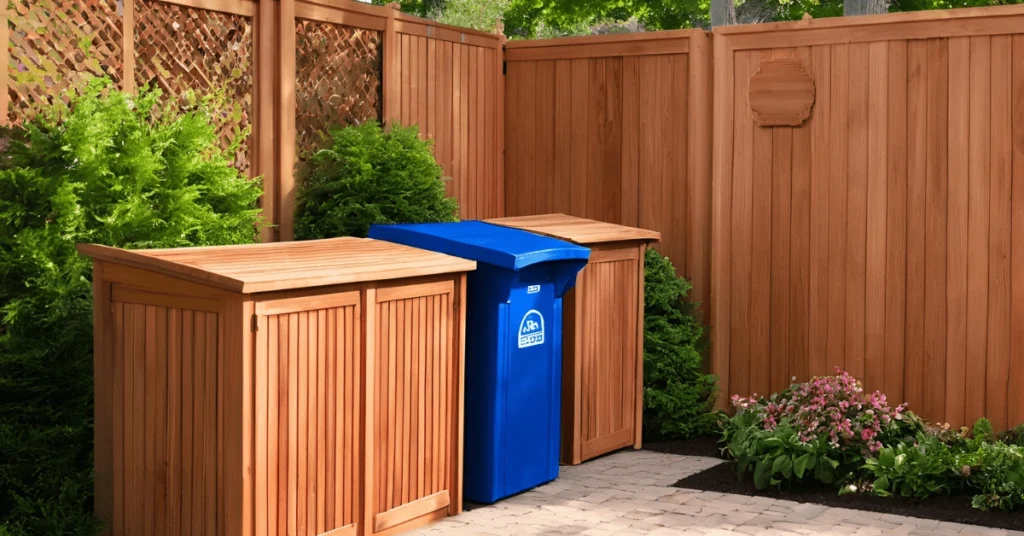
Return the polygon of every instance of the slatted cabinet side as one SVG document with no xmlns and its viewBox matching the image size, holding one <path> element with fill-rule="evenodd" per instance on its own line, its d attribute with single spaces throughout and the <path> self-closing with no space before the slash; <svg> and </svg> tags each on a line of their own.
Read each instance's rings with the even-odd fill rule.
<svg viewBox="0 0 1024 536">
<path fill-rule="evenodd" d="M 565 323 L 574 327 L 572 335 L 573 343 L 564 348 L 566 358 L 563 373 L 573 379 L 573 400 L 566 400 L 566 409 L 573 412 L 563 432 L 563 462 L 575 464 L 611 451 L 639 443 L 640 420 L 638 410 L 642 403 L 642 390 L 640 386 L 642 348 L 638 328 L 642 311 L 642 291 L 643 247 L 634 242 L 626 242 L 594 247 L 588 266 L 582 271 L 567 303 Z"/>
</svg>

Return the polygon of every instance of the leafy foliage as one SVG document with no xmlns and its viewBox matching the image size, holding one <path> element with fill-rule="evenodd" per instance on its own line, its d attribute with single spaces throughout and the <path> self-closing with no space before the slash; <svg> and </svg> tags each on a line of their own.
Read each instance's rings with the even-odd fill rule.
<svg viewBox="0 0 1024 536">
<path fill-rule="evenodd" d="M 448 0 L 444 3 L 443 10 L 438 8 L 431 16 L 434 20 L 446 24 L 489 32 L 493 31 L 508 5 L 509 0 Z"/>
<path fill-rule="evenodd" d="M 845 479 L 863 465 L 863 459 L 906 436 L 911 436 L 919 429 L 915 419 L 905 418 L 905 406 L 889 407 L 884 393 L 865 393 L 859 382 L 846 372 L 837 369 L 837 376 L 815 377 L 807 382 L 792 385 L 789 389 L 766 398 L 732 396 L 732 400 L 739 413 L 724 424 L 726 448 L 737 461 L 740 472 L 753 469 L 755 485 L 760 489 L 788 481 L 797 482 L 803 479 L 807 468 L 815 469 L 810 477 L 827 485 Z M 803 470 L 797 470 L 798 459 Z"/>
<path fill-rule="evenodd" d="M 802 441 L 799 432 L 786 419 L 769 430 L 762 426 L 763 418 L 755 411 L 741 411 L 725 424 L 723 440 L 727 450 L 736 461 L 740 478 L 747 472 L 752 472 L 755 485 L 759 490 L 786 482 L 792 483 L 802 481 L 806 478 L 829 484 L 838 481 L 851 471 L 848 463 L 843 463 L 845 457 L 843 452 L 830 448 L 826 436 L 820 436 L 811 441 Z"/>
<path fill-rule="evenodd" d="M 1011 510 L 1024 506 L 1024 447 L 1015 444 L 1015 432 L 997 438 L 990 420 L 981 417 L 971 429 L 952 430 L 950 426 L 925 424 L 903 406 L 889 407 L 881 393 L 866 394 L 855 379 L 842 371 L 836 376 L 812 379 L 766 398 L 732 398 L 738 413 L 725 423 L 723 440 L 729 453 L 736 461 L 740 477 L 751 471 L 756 488 L 797 484 L 809 480 L 836 486 L 840 493 L 867 492 L 886 497 L 899 496 L 919 499 L 966 490 L 973 492 L 972 506 L 984 510 L 994 509 Z"/>
<path fill-rule="evenodd" d="M 128 248 L 167 247 L 253 242 L 257 233 L 259 185 L 230 166 L 230 152 L 220 149 L 209 99 L 194 99 L 186 110 L 159 105 L 159 93 L 144 90 L 134 97 L 114 90 L 109 81 L 93 80 L 67 106 L 59 101 L 26 125 L 6 132 L 9 144 L 0 157 L 0 453 L 0 535 L 92 535 L 98 527 L 91 514 L 92 475 L 92 360 L 91 263 L 76 252 L 75 243 L 97 243 Z"/>
<path fill-rule="evenodd" d="M 330 134 L 331 146 L 307 156 L 301 170 L 295 229 L 296 238 L 311 239 L 344 236 L 366 237 L 371 225 L 379 223 L 419 223 L 457 221 L 458 202 L 446 195 L 440 166 L 436 162 L 430 148 L 430 141 L 419 140 L 417 127 L 393 125 L 386 132 L 376 121 L 332 130 Z"/>
<path fill-rule="evenodd" d="M 972 505 L 982 510 L 999 509 L 1009 511 L 1024 506 L 1024 448 L 1000 442 L 985 442 L 980 443 L 977 449 L 969 452 L 958 460 L 970 488 L 979 492 L 972 498 Z"/>
<path fill-rule="evenodd" d="M 871 487 L 875 494 L 882 496 L 897 495 L 922 499 L 941 494 L 946 494 L 961 487 L 962 476 L 956 471 L 956 455 L 953 449 L 934 435 L 919 433 L 915 442 L 900 442 L 894 446 L 881 449 L 876 458 L 866 458 L 863 469 L 874 478 Z"/>
<path fill-rule="evenodd" d="M 648 249 L 645 260 L 644 308 L 644 423 L 646 435 L 652 438 L 687 438 L 712 432 L 718 415 L 711 412 L 717 390 L 716 377 L 703 372 L 702 363 L 707 348 L 703 337 L 704 329 L 697 314 L 696 305 L 685 298 L 691 289 L 690 283 L 677 275 L 671 261 L 653 249 Z"/>
<path fill-rule="evenodd" d="M 973 506 L 983 510 L 997 509 L 1011 510 L 1024 505 L 1024 448 L 995 440 L 991 423 L 983 417 L 973 426 L 970 438 L 960 435 L 943 435 L 932 432 L 919 434 L 915 443 L 905 443 L 883 450 L 876 459 L 867 459 L 865 467 L 876 479 L 871 486 L 873 493 L 884 496 L 895 494 L 924 498 L 966 488 L 976 492 L 972 500 Z"/>
</svg>

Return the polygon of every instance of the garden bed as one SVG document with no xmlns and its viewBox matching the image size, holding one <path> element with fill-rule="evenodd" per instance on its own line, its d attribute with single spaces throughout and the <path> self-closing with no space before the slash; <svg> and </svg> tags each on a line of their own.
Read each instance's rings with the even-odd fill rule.
<svg viewBox="0 0 1024 536">
<path fill-rule="evenodd" d="M 727 462 L 677 481 L 673 487 L 750 496 L 760 496 L 797 502 L 818 504 L 826 506 L 883 513 L 1012 530 L 1024 530 L 1024 513 L 996 511 L 985 512 L 971 507 L 971 492 L 938 496 L 923 500 L 894 497 L 886 498 L 868 494 L 854 494 L 838 495 L 835 487 L 811 483 L 791 489 L 781 489 L 774 487 L 757 491 L 749 475 L 738 479 L 735 462 Z M 685 447 L 682 441 L 675 448 L 681 453 L 707 447 L 699 442 Z M 661 452 L 673 452 L 668 450 L 660 450 L 658 444 L 646 447 Z"/>
<path fill-rule="evenodd" d="M 678 455 L 724 458 L 721 449 L 720 436 L 702 436 L 691 439 L 645 442 L 643 446 L 645 450 Z"/>
</svg>

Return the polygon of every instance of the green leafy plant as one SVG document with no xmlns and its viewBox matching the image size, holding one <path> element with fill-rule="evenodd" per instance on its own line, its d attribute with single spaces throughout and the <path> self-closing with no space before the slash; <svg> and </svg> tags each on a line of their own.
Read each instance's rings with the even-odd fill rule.
<svg viewBox="0 0 1024 536">
<path fill-rule="evenodd" d="M 306 156 L 300 170 L 300 189 L 296 212 L 295 234 L 300 240 L 344 236 L 366 237 L 371 225 L 379 223 L 419 223 L 457 221 L 457 201 L 446 195 L 440 166 L 435 161 L 429 141 L 420 140 L 416 126 L 391 125 L 386 131 L 375 121 L 363 124 L 330 130 L 330 146 Z"/>
<path fill-rule="evenodd" d="M 724 434 L 727 451 L 737 460 L 740 472 L 753 469 L 755 485 L 760 488 L 788 481 L 797 482 L 804 479 L 805 471 L 795 471 L 797 460 L 802 459 L 801 466 L 814 468 L 811 478 L 826 484 L 844 481 L 864 464 L 864 459 L 919 430 L 919 423 L 907 412 L 904 405 L 891 407 L 882 393 L 866 393 L 860 383 L 847 372 L 838 370 L 835 376 L 816 377 L 765 398 L 732 396 L 732 402 L 739 412 L 725 423 Z M 775 468 L 785 468 L 791 464 L 794 470 L 779 474 Z M 790 461 L 778 461 L 783 457 Z"/>
<path fill-rule="evenodd" d="M 686 438 L 713 432 L 718 416 L 712 409 L 717 390 L 717 381 L 715 376 L 703 372 L 702 362 L 706 353 L 706 345 L 703 338 L 704 328 L 698 317 L 695 304 L 686 299 L 691 287 L 690 283 L 677 275 L 669 259 L 649 248 L 645 259 L 644 308 L 644 423 L 646 434 L 651 439 Z"/>
<path fill-rule="evenodd" d="M 162 106 L 159 92 L 142 90 L 136 97 L 115 90 L 109 81 L 94 79 L 64 105 L 60 100 L 26 124 L 4 132 L 8 145 L 0 155 L 0 453 L 0 535 L 90 535 L 99 528 L 91 513 L 92 473 L 92 314 L 91 263 L 76 252 L 75 243 L 97 243 L 128 248 L 167 247 L 253 242 L 258 232 L 260 186 L 229 165 L 233 148 L 221 149 L 211 99 L 195 99 L 183 112 L 177 103 Z M 240 132 L 234 143 L 241 143 L 246 133 Z"/>
<path fill-rule="evenodd" d="M 787 419 L 768 430 L 761 425 L 762 418 L 753 411 L 740 411 L 725 424 L 723 440 L 729 453 L 736 461 L 738 473 L 741 478 L 750 471 L 755 485 L 758 489 L 811 479 L 827 484 L 837 482 L 848 472 L 828 444 L 824 436 L 808 441 L 801 440 L 799 433 Z"/>
<path fill-rule="evenodd" d="M 956 454 L 953 448 L 932 435 L 919 433 L 916 442 L 901 442 L 891 447 L 884 447 L 876 457 L 866 459 L 863 469 L 874 478 L 871 488 L 874 493 L 881 496 L 897 495 L 922 499 L 936 495 L 945 494 L 962 487 L 962 477 L 956 466 Z"/>
<path fill-rule="evenodd" d="M 979 442 L 974 449 L 970 449 L 957 460 L 970 487 L 978 492 L 972 499 L 972 505 L 976 508 L 983 510 L 999 509 L 1009 511 L 1024 506 L 1024 448 L 1000 442 Z"/>
</svg>

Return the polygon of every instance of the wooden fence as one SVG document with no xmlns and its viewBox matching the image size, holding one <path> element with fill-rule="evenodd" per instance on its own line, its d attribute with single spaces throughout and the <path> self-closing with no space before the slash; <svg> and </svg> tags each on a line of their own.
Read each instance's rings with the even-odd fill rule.
<svg viewBox="0 0 1024 536">
<path fill-rule="evenodd" d="M 719 374 L 723 393 L 767 393 L 787 386 L 793 376 L 802 379 L 841 367 L 929 418 L 961 425 L 987 415 L 997 428 L 1024 422 L 1024 157 L 1024 11 L 1019 6 L 821 20 L 718 29 L 715 36 L 713 289 L 713 370 Z M 799 126 L 781 126 L 766 113 L 803 108 L 807 79 L 813 81 L 813 108 Z M 775 83 L 776 94 L 766 100 L 763 85 Z"/>
<path fill-rule="evenodd" d="M 708 34 L 698 29 L 652 33 L 511 42 L 506 45 L 505 158 L 506 213 L 511 216 L 556 212 L 661 231 L 663 240 L 658 246 L 694 284 L 694 297 L 707 304 L 710 261 L 710 40 Z"/>
<path fill-rule="evenodd" d="M 4 10 L 0 31 L 7 42 L 1 108 L 7 108 L 0 122 L 20 122 L 31 104 L 61 97 L 89 75 L 107 76 L 128 92 L 146 84 L 161 88 L 169 99 L 190 90 L 224 89 L 228 102 L 222 136 L 227 144 L 238 129 L 252 129 L 247 144 L 239 150 L 234 163 L 252 176 L 263 176 L 265 192 L 262 202 L 265 216 L 277 226 L 265 232 L 264 240 L 291 239 L 296 187 L 294 173 L 297 156 L 323 142 L 319 135 L 327 126 L 388 118 L 419 125 L 424 136 L 434 140 L 436 157 L 451 178 L 447 188 L 462 201 L 464 217 L 497 217 L 503 215 L 501 97 L 501 36 L 447 26 L 401 13 L 397 9 L 344 0 L 90 0 L 14 0 Z"/>
<path fill-rule="evenodd" d="M 253 128 L 249 144 L 236 154 L 236 166 L 265 177 L 264 211 L 279 227 L 264 239 L 291 239 L 297 154 L 319 143 L 315 134 L 329 124 L 388 118 L 419 125 L 451 179 L 449 190 L 461 199 L 463 217 L 486 218 L 558 212 L 661 231 L 661 248 L 694 284 L 694 297 L 710 306 L 714 371 L 720 376 L 722 396 L 776 391 L 791 382 L 842 367 L 931 419 L 963 424 L 985 414 L 998 428 L 1024 422 L 1024 176 L 1024 6 L 1010 6 L 724 27 L 711 34 L 692 30 L 507 43 L 501 36 L 448 27 L 385 8 L 344 0 L 15 0 L 7 6 L 0 29 L 8 40 L 4 121 L 19 121 L 30 102 L 59 97 L 85 73 L 106 74 L 127 90 L 153 83 L 174 96 L 189 88 L 223 88 L 230 101 L 227 141 L 236 128 Z"/>
</svg>

